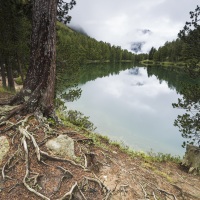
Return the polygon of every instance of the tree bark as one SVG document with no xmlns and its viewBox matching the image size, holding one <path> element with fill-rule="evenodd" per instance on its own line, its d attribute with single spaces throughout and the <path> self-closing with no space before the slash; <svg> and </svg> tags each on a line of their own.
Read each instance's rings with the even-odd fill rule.
<svg viewBox="0 0 200 200">
<path fill-rule="evenodd" d="M 2 87 L 5 88 L 7 87 L 6 80 L 5 68 L 5 64 L 1 64 L 1 69 L 2 83 Z"/>
<path fill-rule="evenodd" d="M 18 73 L 20 74 L 22 81 L 23 84 L 24 82 L 24 76 L 22 70 L 22 65 L 20 60 L 19 57 L 18 53 L 16 53 L 16 55 L 18 66 Z"/>
<path fill-rule="evenodd" d="M 6 63 L 6 67 L 8 82 L 8 89 L 11 91 L 15 91 L 15 87 L 13 75 L 13 72 L 10 60 L 10 58 L 8 58 L 8 62 Z"/>
<path fill-rule="evenodd" d="M 31 51 L 30 62 L 29 68 L 24 82 L 23 89 L 13 100 L 11 103 L 15 104 L 23 102 L 25 103 L 25 107 L 26 112 L 32 112 L 39 108 L 42 113 L 46 115 L 51 115 L 54 110 L 54 97 L 55 83 L 56 61 L 56 26 L 57 4 L 58 0 L 33 0 L 32 23 Z"/>
</svg>

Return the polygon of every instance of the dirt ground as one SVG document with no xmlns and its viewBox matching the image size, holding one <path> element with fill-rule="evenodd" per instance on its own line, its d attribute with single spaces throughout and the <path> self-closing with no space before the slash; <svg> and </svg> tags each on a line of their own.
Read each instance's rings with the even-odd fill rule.
<svg viewBox="0 0 200 200">
<path fill-rule="evenodd" d="M 130 156 L 118 147 L 120 146 L 110 144 L 107 140 L 102 137 L 95 139 L 85 130 L 75 131 L 71 126 L 55 125 L 49 129 L 43 125 L 39 124 L 35 117 L 30 117 L 24 125 L 27 129 L 35 138 L 41 152 L 46 152 L 49 156 L 41 153 L 41 162 L 37 158 L 35 148 L 31 140 L 27 140 L 28 156 L 28 167 L 29 173 L 26 177 L 27 167 L 26 152 L 23 147 L 22 135 L 19 130 L 18 122 L 23 121 L 25 117 L 15 116 L 6 123 L 0 126 L 0 136 L 6 136 L 10 144 L 10 150 L 0 166 L 1 171 L 0 180 L 0 200 L 26 200 L 45 199 L 71 199 L 104 200 L 108 199 L 115 200 L 143 200 L 147 199 L 158 200 L 196 200 L 200 199 L 200 176 L 190 174 L 179 164 L 171 162 L 157 162 L 141 156 Z M 71 161 L 70 158 L 59 158 L 49 153 L 44 144 L 50 139 L 56 137 L 61 134 L 66 134 L 74 140 L 75 144 L 75 151 L 76 159 Z M 0 100 L 7 98 L 10 94 L 0 94 Z M 32 188 L 45 197 L 40 197 L 32 192 Z M 29 191 L 23 182 L 24 179 L 31 189 Z M 73 195 L 67 195 L 66 198 L 63 196 L 71 191 Z"/>
</svg>

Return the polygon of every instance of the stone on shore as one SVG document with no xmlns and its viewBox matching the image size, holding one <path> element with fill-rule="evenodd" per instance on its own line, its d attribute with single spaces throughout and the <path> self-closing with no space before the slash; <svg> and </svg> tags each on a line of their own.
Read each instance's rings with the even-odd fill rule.
<svg viewBox="0 0 200 200">
<path fill-rule="evenodd" d="M 69 137 L 66 135 L 59 135 L 58 137 L 50 140 L 46 143 L 46 146 L 53 154 L 63 158 L 68 157 L 73 159 L 75 158 L 74 149 L 74 140 Z"/>
</svg>

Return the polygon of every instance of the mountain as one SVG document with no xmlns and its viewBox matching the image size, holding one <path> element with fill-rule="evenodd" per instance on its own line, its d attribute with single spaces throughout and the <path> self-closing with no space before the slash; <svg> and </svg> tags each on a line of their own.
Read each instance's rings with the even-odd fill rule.
<svg viewBox="0 0 200 200">
<path fill-rule="evenodd" d="M 138 53 L 142 51 L 142 48 L 145 43 L 144 41 L 140 42 L 133 42 L 131 45 L 131 50 L 136 53 Z"/>
</svg>

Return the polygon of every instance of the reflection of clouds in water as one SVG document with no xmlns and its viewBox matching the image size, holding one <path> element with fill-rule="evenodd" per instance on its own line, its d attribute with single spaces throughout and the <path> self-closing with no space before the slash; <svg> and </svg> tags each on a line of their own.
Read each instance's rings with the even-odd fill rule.
<svg viewBox="0 0 200 200">
<path fill-rule="evenodd" d="M 168 87 L 166 83 L 164 81 L 161 85 L 158 80 L 155 76 L 149 77 L 148 78 L 147 74 L 146 70 L 142 68 L 142 69 L 137 70 L 137 73 L 141 73 L 140 74 L 139 76 L 127 76 L 127 71 L 122 72 L 119 76 L 113 76 L 107 77 L 103 79 L 99 79 L 95 82 L 98 84 L 99 90 L 103 91 L 108 95 L 114 98 L 119 98 L 134 99 L 134 96 L 137 96 L 137 98 L 141 98 L 141 102 L 145 97 L 151 98 L 155 98 L 158 96 L 165 94 L 169 94 L 171 91 Z"/>
<path fill-rule="evenodd" d="M 158 79 L 154 76 L 148 77 L 146 70 L 142 68 L 136 69 L 137 75 L 129 76 L 127 72 L 131 70 L 128 70 L 120 73 L 120 76 L 114 76 L 106 77 L 102 79 L 98 79 L 95 83 L 98 88 L 97 90 L 101 92 L 95 94 L 100 97 L 106 95 L 107 97 L 107 101 L 114 102 L 119 105 L 123 104 L 124 109 L 130 110 L 136 113 L 147 113 L 149 114 L 156 113 L 160 108 L 167 97 L 172 91 L 168 87 L 164 81 L 161 85 Z M 100 93 L 103 92 L 103 94 Z"/>
<path fill-rule="evenodd" d="M 152 108 L 151 106 L 140 101 L 129 101 L 125 103 L 129 106 L 130 106 L 130 109 L 134 109 L 134 112 L 139 112 L 137 111 L 142 112 L 154 113 L 156 112 L 154 108 L 153 110 L 153 106 Z"/>
<path fill-rule="evenodd" d="M 96 125 L 98 130 L 110 136 L 118 137 L 123 137 L 129 145 L 134 145 L 134 147 L 137 143 L 140 148 L 147 149 L 154 147 L 156 151 L 160 151 L 172 153 L 180 152 L 179 146 L 181 146 L 180 136 L 177 129 L 173 125 L 173 121 L 180 112 L 180 111 L 172 108 L 171 103 L 176 101 L 178 97 L 175 91 L 170 89 L 164 80 L 161 85 L 159 81 L 155 76 L 148 77 L 146 69 L 140 67 L 139 70 L 138 75 L 130 75 L 128 70 L 122 72 L 118 75 L 95 79 L 95 81 L 91 81 L 82 86 L 83 92 L 81 97 L 77 102 L 73 102 L 73 107 L 78 110 L 82 111 L 86 116 L 90 116 L 91 121 Z M 171 140 L 173 140 L 175 144 L 172 144 Z"/>
</svg>

